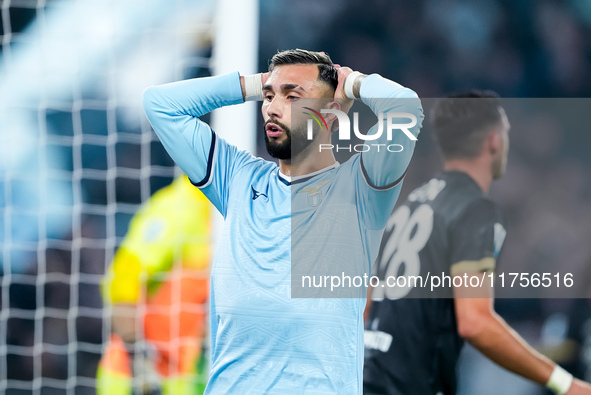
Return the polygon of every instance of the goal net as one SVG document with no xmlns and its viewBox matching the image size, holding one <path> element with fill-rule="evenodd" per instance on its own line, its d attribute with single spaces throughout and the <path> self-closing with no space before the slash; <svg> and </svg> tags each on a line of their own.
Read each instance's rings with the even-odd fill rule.
<svg viewBox="0 0 591 395">
<path fill-rule="evenodd" d="M 179 172 L 152 131 L 141 107 L 141 93 L 150 85 L 224 72 L 228 58 L 233 60 L 232 69 L 247 73 L 255 72 L 257 49 L 257 1 L 245 1 L 231 8 L 227 1 L 201 0 L 128 0 L 124 1 L 0 0 L 0 390 L 2 394 L 76 394 L 95 393 L 97 367 L 111 333 L 111 310 L 101 301 L 100 284 L 138 208 L 158 190 L 172 182 Z M 233 26 L 246 26 L 250 30 L 233 43 L 228 32 L 235 32 Z M 255 127 L 252 106 L 241 109 L 253 121 L 244 123 L 242 131 Z M 254 139 L 241 142 L 242 148 L 253 149 Z M 246 25 L 235 22 L 237 18 L 251 18 Z M 225 28 L 219 21 L 230 21 Z"/>
</svg>

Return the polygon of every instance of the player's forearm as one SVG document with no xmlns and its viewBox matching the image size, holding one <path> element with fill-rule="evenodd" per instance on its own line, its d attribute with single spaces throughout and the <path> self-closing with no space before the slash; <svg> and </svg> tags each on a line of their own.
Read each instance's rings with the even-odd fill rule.
<svg viewBox="0 0 591 395">
<path fill-rule="evenodd" d="M 157 117 L 159 113 L 169 117 L 176 117 L 186 115 L 194 117 L 199 117 L 212 111 L 217 108 L 241 103 L 243 100 L 239 74 L 236 72 L 219 76 L 185 80 L 147 88 L 143 96 L 144 107 L 149 117 Z"/>
<path fill-rule="evenodd" d="M 364 79 L 360 87 L 359 93 L 362 101 L 371 108 L 383 126 L 382 133 L 378 138 L 364 142 L 375 149 L 362 153 L 364 167 L 373 185 L 380 187 L 391 185 L 400 179 L 405 172 L 412 157 L 417 137 L 424 117 L 421 102 L 415 92 L 396 83 L 374 74 Z M 374 135 L 378 133 L 379 128 L 375 125 L 367 135 Z M 406 114 L 393 117 L 388 115 L 393 113 Z M 381 113 L 384 119 L 379 119 Z"/>
<path fill-rule="evenodd" d="M 219 107 L 243 102 L 240 80 L 238 73 L 234 73 L 215 77 L 187 80 L 149 88 L 144 92 L 143 101 L 145 112 L 156 134 L 171 157 L 195 184 L 201 182 L 207 175 L 210 153 L 213 143 L 214 136 L 210 127 L 197 118 Z"/>
<path fill-rule="evenodd" d="M 490 316 L 477 318 L 478 323 L 472 326 L 476 327 L 469 331 L 465 330 L 463 336 L 469 343 L 494 362 L 506 369 L 512 372 L 542 385 L 546 385 L 555 366 L 553 362 L 540 354 L 531 347 L 511 328 L 505 323 L 503 319 L 493 312 Z"/>
</svg>

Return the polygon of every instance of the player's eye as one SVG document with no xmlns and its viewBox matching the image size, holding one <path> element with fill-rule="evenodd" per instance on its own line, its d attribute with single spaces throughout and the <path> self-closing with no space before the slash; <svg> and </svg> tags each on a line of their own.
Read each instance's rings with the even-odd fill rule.
<svg viewBox="0 0 591 395">
<path fill-rule="evenodd" d="M 290 95 L 289 97 L 288 95 L 288 100 L 293 101 L 295 101 L 299 99 L 299 97 L 298 96 Z"/>
<path fill-rule="evenodd" d="M 265 95 L 265 100 L 270 102 L 271 101 L 273 100 L 273 96 L 274 95 L 269 94 Z"/>
</svg>

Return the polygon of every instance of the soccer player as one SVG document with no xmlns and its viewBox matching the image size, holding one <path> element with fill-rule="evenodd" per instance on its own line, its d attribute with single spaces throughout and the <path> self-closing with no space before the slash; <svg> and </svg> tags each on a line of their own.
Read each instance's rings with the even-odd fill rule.
<svg viewBox="0 0 591 395">
<path fill-rule="evenodd" d="M 407 201 L 392 213 L 387 225 L 375 271 L 381 280 L 400 275 L 426 277 L 429 273 L 446 273 L 452 276 L 477 275 L 493 271 L 506 234 L 498 207 L 486 195 L 493 180 L 500 178 L 505 172 L 509 143 L 509 122 L 497 96 L 492 92 L 473 91 L 437 101 L 430 115 L 433 132 L 444 160 L 444 171 L 410 193 Z M 449 290 L 449 297 L 428 298 L 419 287 L 383 287 L 374 287 L 371 294 L 372 302 L 366 326 L 366 355 L 364 371 L 364 394 L 418 395 L 455 394 L 457 389 L 456 365 L 464 339 L 494 362 L 514 373 L 548 387 L 558 394 L 591 394 L 591 388 L 531 348 L 494 312 L 492 289 L 457 287 Z"/>
<path fill-rule="evenodd" d="M 204 378 L 199 376 L 199 367 L 203 371 L 202 343 L 205 331 L 206 303 L 209 291 L 208 276 L 210 257 L 210 227 L 211 205 L 204 195 L 189 182 L 187 176 L 180 176 L 171 184 L 156 192 L 133 217 L 128 231 L 109 268 L 102 285 L 102 292 L 106 303 L 112 305 L 112 320 L 113 332 L 100 362 L 97 374 L 97 394 L 102 395 L 132 395 L 134 386 L 141 387 L 142 391 L 174 395 L 197 395 L 204 391 Z M 153 355 L 136 346 L 136 340 L 144 339 L 154 349 Z M 140 337 L 137 333 L 138 329 L 143 331 Z"/>
<path fill-rule="evenodd" d="M 148 88 L 144 94 L 144 107 L 152 126 L 170 155 L 224 216 L 226 224 L 212 268 L 210 305 L 211 343 L 211 370 L 206 394 L 266 393 L 281 394 L 331 394 L 362 393 L 364 290 L 359 290 L 355 298 L 291 298 L 292 245 L 309 253 L 310 261 L 327 266 L 321 246 L 338 245 L 344 249 L 332 248 L 325 253 L 350 258 L 348 262 L 329 261 L 335 266 L 355 261 L 367 274 L 371 262 L 375 259 L 388 214 L 393 209 L 415 142 L 400 131 L 378 135 L 375 125 L 368 133 L 376 136 L 375 144 L 399 144 L 403 149 L 396 153 L 385 150 L 355 155 L 342 164 L 337 163 L 331 150 L 318 150 L 320 144 L 329 144 L 337 115 L 325 113 L 323 127 L 314 128 L 313 140 L 306 140 L 306 117 L 291 108 L 301 101 L 318 113 L 323 109 L 348 111 L 354 99 L 363 101 L 376 114 L 393 112 L 406 114 L 410 132 L 416 137 L 423 117 L 421 103 L 414 92 L 376 74 L 368 76 L 334 64 L 326 54 L 299 49 L 280 52 L 273 57 L 267 73 L 243 76 L 237 72 L 220 76 L 190 80 Z M 279 160 L 279 164 L 254 157 L 223 140 L 198 117 L 219 107 L 242 103 L 246 100 L 263 100 L 264 131 L 268 153 Z M 349 224 L 347 229 L 341 226 L 314 228 L 314 223 L 333 224 L 338 220 Z M 240 120 L 236 120 L 235 133 L 242 133 Z M 292 241 L 292 230 L 297 231 L 298 239 Z"/>
</svg>

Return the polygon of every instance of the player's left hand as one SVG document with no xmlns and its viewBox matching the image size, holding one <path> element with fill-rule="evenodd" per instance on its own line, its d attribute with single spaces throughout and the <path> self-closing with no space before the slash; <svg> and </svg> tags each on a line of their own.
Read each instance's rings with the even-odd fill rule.
<svg viewBox="0 0 591 395">
<path fill-rule="evenodd" d="M 335 99 L 351 100 L 346 97 L 344 90 L 344 86 L 346 78 L 354 71 L 348 67 L 343 67 L 335 63 L 335 68 L 337 69 L 338 77 L 338 85 L 335 91 Z"/>
<path fill-rule="evenodd" d="M 336 63 L 335 65 L 338 75 L 338 84 L 335 93 L 334 97 L 341 105 L 341 111 L 348 113 L 353 105 L 354 100 L 346 97 L 344 90 L 344 86 L 346 78 L 354 71 L 348 67 L 342 67 Z M 333 130 L 335 130 L 339 123 L 335 122 L 333 126 Z"/>
<path fill-rule="evenodd" d="M 577 379 L 574 379 L 572 384 L 569 390 L 566 394 L 567 395 L 591 395 L 591 386 L 590 384 Z"/>
<path fill-rule="evenodd" d="M 269 77 L 270 73 L 271 72 L 265 72 L 261 73 L 261 80 L 262 86 L 264 86 Z"/>
</svg>

